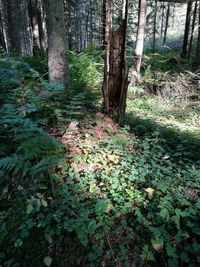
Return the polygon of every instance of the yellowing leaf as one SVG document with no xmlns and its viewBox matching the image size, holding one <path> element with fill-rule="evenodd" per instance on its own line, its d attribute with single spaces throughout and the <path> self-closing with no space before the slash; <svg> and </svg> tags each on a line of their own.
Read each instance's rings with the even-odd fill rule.
<svg viewBox="0 0 200 267">
<path fill-rule="evenodd" d="M 110 202 L 107 206 L 106 212 L 108 213 L 109 212 L 112 210 L 113 206 Z"/>
<path fill-rule="evenodd" d="M 88 150 L 87 149 L 83 149 L 84 154 L 87 155 L 88 155 Z"/>
<path fill-rule="evenodd" d="M 149 195 L 153 195 L 155 191 L 155 189 L 148 187 L 150 188 L 146 188 L 145 190 L 148 194 L 149 192 Z"/>
<path fill-rule="evenodd" d="M 162 250 L 164 246 L 164 242 L 163 238 L 158 238 L 154 239 L 151 239 L 151 243 L 153 247 L 156 251 L 158 251 Z"/>
<path fill-rule="evenodd" d="M 47 207 L 48 205 L 47 201 L 43 199 L 42 198 L 41 202 L 44 207 Z"/>
<path fill-rule="evenodd" d="M 93 184 L 91 184 L 89 190 L 90 193 L 92 193 L 96 192 L 96 186 Z"/>
</svg>

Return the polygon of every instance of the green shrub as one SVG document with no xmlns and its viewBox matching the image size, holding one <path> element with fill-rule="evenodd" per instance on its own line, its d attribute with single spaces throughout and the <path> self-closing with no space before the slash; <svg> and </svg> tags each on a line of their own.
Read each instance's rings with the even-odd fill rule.
<svg viewBox="0 0 200 267">
<path fill-rule="evenodd" d="M 72 86 L 73 89 L 81 91 L 85 88 L 89 88 L 91 89 L 98 88 L 102 79 L 102 67 L 103 67 L 101 55 L 97 54 L 98 55 L 91 55 L 91 51 L 86 50 L 88 51 L 77 54 L 73 52 L 69 52 L 69 56 L 70 74 Z"/>
</svg>

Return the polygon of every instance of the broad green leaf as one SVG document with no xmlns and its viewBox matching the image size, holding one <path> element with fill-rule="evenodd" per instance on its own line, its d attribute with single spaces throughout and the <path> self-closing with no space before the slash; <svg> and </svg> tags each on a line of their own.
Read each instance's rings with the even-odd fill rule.
<svg viewBox="0 0 200 267">
<path fill-rule="evenodd" d="M 27 209 L 27 213 L 30 214 L 32 212 L 33 208 L 32 204 L 28 204 Z"/>
<path fill-rule="evenodd" d="M 42 206 L 47 207 L 48 205 L 47 201 L 44 199 L 41 200 Z"/>
<path fill-rule="evenodd" d="M 107 201 L 109 200 L 105 200 L 101 199 L 103 200 L 97 200 L 97 202 L 95 206 L 95 210 L 97 214 L 97 215 L 101 215 L 109 210 L 109 205 L 111 204 Z"/>
</svg>

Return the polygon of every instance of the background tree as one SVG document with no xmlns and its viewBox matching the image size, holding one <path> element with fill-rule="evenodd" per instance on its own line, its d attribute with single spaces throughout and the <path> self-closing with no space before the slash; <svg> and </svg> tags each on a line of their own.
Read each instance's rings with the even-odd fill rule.
<svg viewBox="0 0 200 267">
<path fill-rule="evenodd" d="M 185 28 L 184 35 L 183 46 L 182 50 L 181 57 L 186 58 L 187 58 L 189 46 L 188 47 L 189 43 L 188 41 L 189 41 L 190 26 L 191 18 L 192 6 L 192 2 L 188 2 L 187 7 L 186 17 Z"/>
<path fill-rule="evenodd" d="M 31 55 L 32 53 L 32 49 L 30 40 L 30 34 L 28 26 L 28 7 L 27 9 L 28 2 L 25 0 L 21 0 L 17 1 L 13 0 L 2 0 L 3 18 L 5 27 L 6 35 L 7 41 L 6 39 L 8 52 L 11 51 L 17 54 Z"/>
<path fill-rule="evenodd" d="M 188 55 L 188 59 L 190 58 L 191 54 L 192 47 L 194 34 L 194 30 L 196 21 L 197 10 L 198 4 L 198 0 L 197 2 L 196 0 L 195 5 L 193 12 L 193 18 L 192 23 L 191 34 L 189 44 Z"/>
<path fill-rule="evenodd" d="M 57 82 L 63 82 L 67 87 L 69 83 L 68 71 L 67 56 L 67 48 L 65 28 L 64 7 L 62 0 L 56 0 L 58 1 L 50 0 L 44 0 L 45 6 L 47 23 L 48 45 L 48 59 L 49 77 L 50 81 Z"/>
<path fill-rule="evenodd" d="M 165 45 L 167 37 L 167 32 L 169 24 L 170 10 L 170 3 L 168 3 L 166 16 L 166 20 L 164 34 L 163 41 L 163 45 Z"/>
<path fill-rule="evenodd" d="M 34 53 L 41 49 L 44 50 L 45 48 L 45 34 L 44 30 L 42 14 L 43 12 L 42 8 L 42 4 L 41 0 L 30 0 L 29 3 L 28 7 L 30 20 L 30 23 L 32 31 L 32 35 L 33 53 Z"/>
<path fill-rule="evenodd" d="M 138 74 L 140 73 L 141 63 L 143 51 L 144 46 L 145 30 L 146 20 L 147 4 L 147 0 L 140 0 L 139 3 L 139 7 L 138 24 L 138 28 L 136 44 L 135 53 L 135 68 Z"/>
</svg>

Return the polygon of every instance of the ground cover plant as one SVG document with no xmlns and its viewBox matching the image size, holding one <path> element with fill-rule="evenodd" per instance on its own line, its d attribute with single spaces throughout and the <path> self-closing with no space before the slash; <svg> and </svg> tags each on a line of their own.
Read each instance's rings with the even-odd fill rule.
<svg viewBox="0 0 200 267">
<path fill-rule="evenodd" d="M 162 99 L 146 92 L 143 86 L 129 89 L 127 115 L 123 126 L 120 126 L 102 112 L 99 103 L 99 90 L 102 77 L 100 51 L 93 55 L 90 50 L 80 54 L 71 53 L 70 66 L 73 79 L 71 93 L 67 94 L 62 85 L 44 81 L 45 68 L 38 66 L 38 59 L 25 59 L 3 56 L 0 62 L 1 87 L 0 132 L 1 139 L 0 160 L 0 222 L 0 265 L 5 266 L 84 266 L 92 267 L 103 266 L 198 266 L 200 262 L 199 253 L 200 246 L 199 241 L 200 226 L 199 219 L 200 161 L 199 108 L 173 99 Z"/>
</svg>

